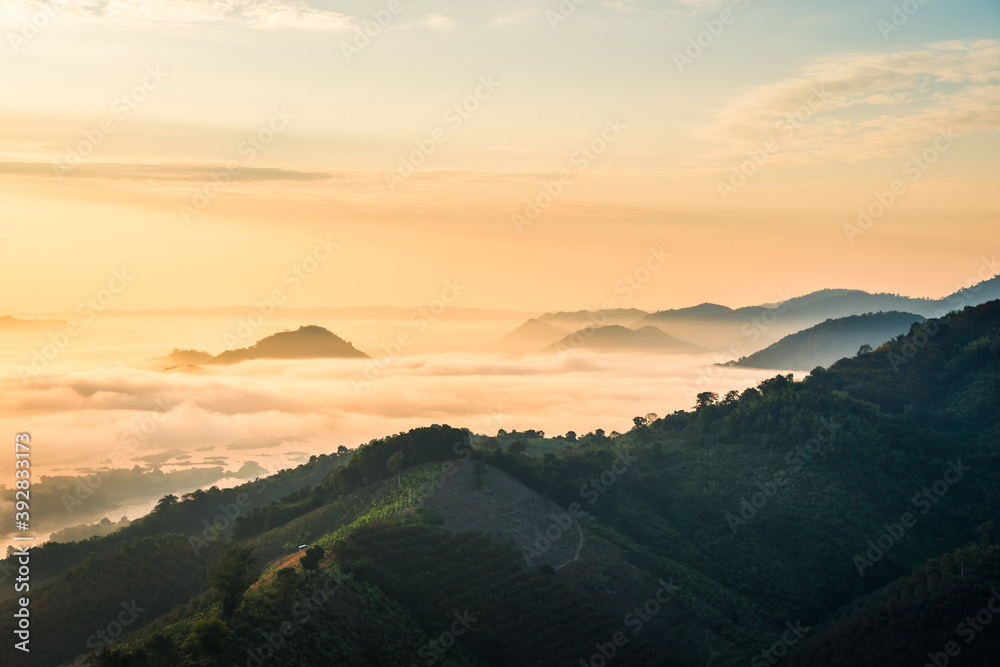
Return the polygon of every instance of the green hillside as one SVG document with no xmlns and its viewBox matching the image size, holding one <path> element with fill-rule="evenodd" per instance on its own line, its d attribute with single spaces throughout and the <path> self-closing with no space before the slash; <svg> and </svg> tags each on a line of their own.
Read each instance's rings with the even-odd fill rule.
<svg viewBox="0 0 1000 667">
<path fill-rule="evenodd" d="M 815 370 L 800 383 L 781 375 L 721 397 L 705 390 L 693 410 L 640 419 L 627 434 L 550 438 L 536 431 L 485 436 L 438 424 L 372 441 L 343 461 L 322 461 L 260 481 L 270 494 L 240 511 L 230 527 L 203 535 L 197 524 L 253 487 L 165 500 L 155 513 L 111 535 L 75 545 L 45 546 L 36 553 L 53 568 L 52 580 L 32 591 L 39 618 L 60 618 L 59 631 L 38 628 L 38 642 L 53 665 L 98 648 L 97 665 L 685 665 L 790 664 L 807 666 L 919 664 L 944 651 L 960 650 L 952 665 L 993 665 L 1000 650 L 1000 623 L 960 626 L 987 606 L 1000 581 L 996 520 L 1000 516 L 1000 300 L 923 323 L 873 351 Z M 145 610 L 106 647 L 88 639 L 132 602 Z M 7 646 L 3 665 L 31 664 Z M 5 632 L 10 633 L 12 600 L 0 604 Z M 656 396 L 636 412 L 656 409 Z"/>
</svg>

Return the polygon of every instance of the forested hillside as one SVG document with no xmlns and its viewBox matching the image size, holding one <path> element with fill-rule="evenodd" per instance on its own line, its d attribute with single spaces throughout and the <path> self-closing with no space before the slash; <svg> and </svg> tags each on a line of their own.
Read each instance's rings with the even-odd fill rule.
<svg viewBox="0 0 1000 667">
<path fill-rule="evenodd" d="M 801 381 L 780 375 L 721 397 L 706 386 L 693 410 L 638 418 L 628 434 L 551 437 L 536 431 L 485 436 L 438 424 L 361 445 L 348 462 L 291 490 L 269 500 L 240 510 L 230 532 L 136 537 L 136 531 L 168 533 L 215 508 L 198 504 L 239 502 L 215 493 L 165 500 L 157 512 L 103 539 L 38 550 L 60 564 L 82 562 L 36 592 L 39 617 L 63 619 L 65 630 L 46 639 L 52 660 L 67 662 L 89 649 L 100 648 L 97 665 L 337 665 L 621 665 L 790 664 L 807 666 L 919 664 L 940 653 L 962 665 L 996 665 L 1000 639 L 990 603 L 1000 586 L 1000 360 L 1000 300 L 912 326 L 911 332 L 869 352 L 814 371 Z M 133 600 L 146 611 L 109 650 L 88 644 L 89 635 L 108 624 L 116 604 Z M 636 410 L 645 415 L 658 406 L 653 395 Z M 3 664 L 27 664 L 8 650 Z M 10 620 L 9 601 L 0 610 Z"/>
</svg>

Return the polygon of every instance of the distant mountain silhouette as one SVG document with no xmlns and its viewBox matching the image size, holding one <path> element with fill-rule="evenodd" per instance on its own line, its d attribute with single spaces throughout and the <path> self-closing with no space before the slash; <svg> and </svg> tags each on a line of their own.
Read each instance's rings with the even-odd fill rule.
<svg viewBox="0 0 1000 667">
<path fill-rule="evenodd" d="M 707 348 L 723 351 L 733 357 L 739 357 L 764 348 L 790 334 L 801 331 L 827 320 L 878 312 L 905 312 L 927 317 L 939 317 L 949 312 L 1000 298 L 1000 275 L 959 291 L 941 299 L 915 298 L 885 293 L 872 294 L 861 290 L 825 289 L 774 304 L 732 308 L 711 303 L 685 308 L 660 311 L 643 317 L 636 325 L 652 325 L 683 339 L 696 340 Z"/>
<path fill-rule="evenodd" d="M 262 339 L 252 346 L 247 348 L 226 351 L 215 357 L 211 363 L 218 364 L 231 364 L 254 359 L 301 359 L 324 358 L 369 358 L 366 354 L 358 350 L 350 343 L 322 327 L 314 325 L 306 325 L 295 331 L 280 332 Z"/>
<path fill-rule="evenodd" d="M 535 352 L 559 340 L 568 334 L 568 330 L 553 325 L 533 318 L 528 320 L 508 334 L 493 343 L 488 347 L 497 351 L 516 354 Z"/>
<path fill-rule="evenodd" d="M 228 365 L 255 359 L 307 359 L 330 358 L 369 358 L 366 354 L 358 350 L 350 343 L 322 327 L 314 325 L 305 325 L 294 331 L 286 331 L 277 333 L 262 339 L 250 347 L 226 351 L 216 356 L 204 351 L 175 349 L 170 355 L 153 360 L 164 365 L 165 369 L 188 366 L 216 364 Z"/>
<path fill-rule="evenodd" d="M 68 322 L 61 320 L 39 319 L 22 319 L 11 316 L 0 316 L 0 331 L 7 330 L 24 330 L 41 328 L 46 329 L 55 328 L 68 325 Z"/>
<path fill-rule="evenodd" d="M 211 363 L 214 357 L 210 353 L 193 349 L 181 350 L 175 348 L 172 353 L 157 360 L 165 363 L 169 363 L 173 366 L 196 366 Z"/>
<path fill-rule="evenodd" d="M 557 353 L 568 350 L 582 350 L 600 352 L 689 353 L 700 351 L 697 346 L 678 339 L 653 326 L 646 326 L 636 329 L 631 329 L 618 325 L 598 327 L 590 327 L 578 331 L 545 348 L 542 352 Z"/>
<path fill-rule="evenodd" d="M 916 313 L 892 312 L 857 315 L 828 320 L 805 330 L 790 335 L 762 350 L 727 365 L 753 368 L 795 370 L 811 370 L 818 366 L 826 367 L 842 358 L 855 356 L 863 344 L 869 344 L 873 349 L 888 341 L 908 332 L 913 324 L 927 320 Z"/>
<path fill-rule="evenodd" d="M 630 326 L 649 314 L 647 311 L 630 308 L 621 308 L 619 309 L 597 310 L 563 311 L 543 314 L 536 319 L 540 321 L 572 331 L 589 327 L 615 325 Z"/>
</svg>

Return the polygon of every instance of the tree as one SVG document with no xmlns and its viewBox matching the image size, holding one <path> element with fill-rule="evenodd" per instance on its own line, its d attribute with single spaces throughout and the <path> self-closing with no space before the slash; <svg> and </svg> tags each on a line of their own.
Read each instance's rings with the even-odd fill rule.
<svg viewBox="0 0 1000 667">
<path fill-rule="evenodd" d="M 214 656 L 222 652 L 232 637 L 232 632 L 226 624 L 215 616 L 196 620 L 192 625 L 192 630 L 185 640 L 183 647 L 185 651 L 194 654 L 201 652 Z"/>
<path fill-rule="evenodd" d="M 780 375 L 760 381 L 757 385 L 762 395 L 767 396 L 778 393 L 782 391 L 793 383 L 793 374 L 786 375 Z"/>
<path fill-rule="evenodd" d="M 565 434 L 564 439 L 570 442 L 576 442 L 577 438 L 576 432 L 571 430 Z"/>
<path fill-rule="evenodd" d="M 521 441 L 519 440 L 512 443 L 508 446 L 507 453 L 510 455 L 522 455 L 526 453 L 527 446 Z"/>
<path fill-rule="evenodd" d="M 176 504 L 178 501 L 178 496 L 171 494 L 169 494 L 162 497 L 157 503 L 157 504 L 153 510 L 155 512 L 161 511 L 171 506 Z"/>
<path fill-rule="evenodd" d="M 340 445 L 337 450 L 338 457 L 347 454 L 349 450 L 346 446 L 342 445 Z"/>
<path fill-rule="evenodd" d="M 252 547 L 234 546 L 224 552 L 218 564 L 209 570 L 209 580 L 222 596 L 222 616 L 224 621 L 229 622 L 242 602 L 243 595 L 255 578 L 255 573 L 251 567 L 255 559 L 252 554 Z"/>
<path fill-rule="evenodd" d="M 736 390 L 731 390 L 727 392 L 721 402 L 722 406 L 730 406 L 734 405 L 739 402 L 740 393 Z"/>
<path fill-rule="evenodd" d="M 276 574 L 276 581 L 282 603 L 286 605 L 290 594 L 295 589 L 298 577 L 296 570 L 292 567 L 285 567 L 278 570 Z"/>
<path fill-rule="evenodd" d="M 150 636 L 146 643 L 151 658 L 149 663 L 155 667 L 173 667 L 180 664 L 180 658 L 174 641 L 168 636 L 160 632 L 157 632 Z"/>
<path fill-rule="evenodd" d="M 871 345 L 867 343 L 861 345 L 857 353 L 857 356 L 861 356 L 871 353 L 872 349 Z"/>
<path fill-rule="evenodd" d="M 401 487 L 401 482 L 400 473 L 404 467 L 405 456 L 403 452 L 398 451 L 389 457 L 387 463 L 387 467 L 389 471 L 397 476 L 398 485 Z"/>
<path fill-rule="evenodd" d="M 645 423 L 647 426 L 652 424 L 657 421 L 658 417 L 657 413 L 646 413 L 645 419 Z"/>
<path fill-rule="evenodd" d="M 325 551 L 322 547 L 315 545 L 306 550 L 306 551 L 300 562 L 304 571 L 311 572 L 317 570 L 320 562 L 325 555 Z"/>
<path fill-rule="evenodd" d="M 976 528 L 977 533 L 980 539 L 980 543 L 984 546 L 990 546 L 1000 543 L 996 526 L 994 521 L 990 520 L 980 525 Z"/>
<path fill-rule="evenodd" d="M 702 392 L 696 395 L 696 401 L 695 410 L 701 410 L 717 403 L 719 399 L 719 395 L 714 392 Z"/>
<path fill-rule="evenodd" d="M 482 476 L 488 472 L 483 462 L 478 461 L 474 463 L 473 472 L 474 482 L 475 488 L 480 488 L 482 485 Z"/>
<path fill-rule="evenodd" d="M 633 418 L 634 430 L 637 430 L 641 428 L 646 425 L 645 418 L 641 416 L 637 416 Z"/>
</svg>

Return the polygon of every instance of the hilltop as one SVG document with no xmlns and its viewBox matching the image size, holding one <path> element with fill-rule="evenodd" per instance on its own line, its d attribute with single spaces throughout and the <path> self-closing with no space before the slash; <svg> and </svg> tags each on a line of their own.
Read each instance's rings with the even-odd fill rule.
<svg viewBox="0 0 1000 667">
<path fill-rule="evenodd" d="M 825 367 L 842 358 L 854 356 L 864 345 L 875 348 L 888 341 L 909 331 L 912 325 L 926 321 L 924 317 L 911 313 L 890 312 L 848 316 L 844 318 L 832 319 L 786 337 L 764 349 L 730 363 L 728 365 L 752 368 L 800 370 L 810 370 L 818 366 Z"/>
<path fill-rule="evenodd" d="M 47 544 L 32 553 L 33 567 L 47 575 L 33 583 L 32 613 L 59 622 L 37 626 L 37 642 L 49 665 L 87 651 L 87 637 L 131 600 L 146 611 L 95 665 L 148 665 L 152 654 L 163 664 L 245 664 L 287 620 L 293 630 L 271 649 L 279 665 L 412 664 L 450 627 L 463 631 L 436 660 L 443 665 L 584 665 L 616 635 L 615 664 L 639 666 L 762 663 L 792 625 L 803 630 L 780 646 L 793 665 L 905 664 L 942 650 L 963 617 L 976 614 L 1000 584 L 996 521 L 1000 513 L 1000 300 L 923 322 L 871 352 L 815 369 L 801 382 L 782 374 L 721 397 L 706 389 L 693 410 L 640 418 L 629 433 L 552 436 L 501 430 L 492 438 L 438 424 L 371 441 L 341 460 L 320 461 L 239 487 L 165 498 L 152 514 L 86 543 Z M 990 666 L 1000 648 L 1000 634 L 993 627 L 976 635 L 965 664 Z M 0 624 L 10 631 L 12 602 L 0 603 Z M 3 664 L 28 664 L 7 645 Z M 304 600 L 312 600 L 307 618 L 292 612 Z M 651 395 L 639 414 L 655 409 L 658 398 Z"/>
<path fill-rule="evenodd" d="M 366 354 L 355 348 L 351 343 L 322 327 L 314 325 L 305 325 L 294 331 L 279 332 L 266 337 L 249 347 L 245 348 L 228 350 L 214 356 L 207 352 L 196 350 L 175 350 L 167 356 L 152 360 L 169 369 L 180 367 L 215 364 L 228 365 L 250 360 L 269 359 L 370 358 Z"/>
<path fill-rule="evenodd" d="M 634 329 L 618 325 L 610 325 L 583 329 L 568 335 L 541 351 L 548 353 L 556 353 L 576 350 L 608 353 L 613 352 L 662 353 L 698 352 L 697 346 L 678 339 L 655 327 L 647 326 Z"/>
</svg>

